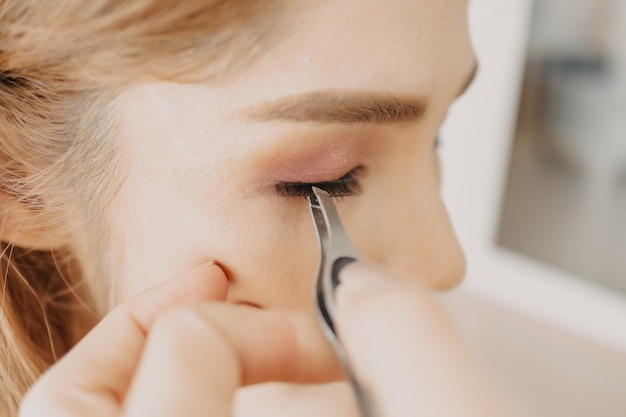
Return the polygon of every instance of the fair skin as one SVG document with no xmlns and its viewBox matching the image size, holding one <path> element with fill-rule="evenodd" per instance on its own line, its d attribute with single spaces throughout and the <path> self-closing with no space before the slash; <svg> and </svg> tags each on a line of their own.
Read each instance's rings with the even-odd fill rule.
<svg viewBox="0 0 626 417">
<path fill-rule="evenodd" d="M 391 292 L 401 300 L 388 299 L 384 302 L 417 310 L 427 323 L 405 322 L 401 313 L 389 310 L 383 323 L 397 322 L 405 325 L 378 329 L 381 338 L 407 336 L 406 326 L 426 329 L 422 335 L 393 344 L 407 346 L 406 355 L 398 352 L 398 363 L 382 367 L 402 375 L 407 364 L 437 355 L 449 359 L 460 355 L 439 310 L 432 306 L 423 288 L 442 289 L 454 286 L 462 277 L 465 263 L 439 194 L 439 169 L 434 139 L 450 105 L 471 81 L 476 65 L 467 30 L 466 2 L 462 0 L 438 1 L 327 0 L 312 2 L 288 1 L 283 12 L 291 26 L 241 74 L 200 84 L 148 83 L 126 90 L 115 103 L 119 124 L 119 149 L 129 173 L 112 206 L 116 259 L 110 305 L 126 301 L 41 381 L 29 398 L 32 409 L 53 403 L 62 415 L 88 410 L 95 416 L 130 415 L 193 415 L 189 409 L 175 409 L 174 398 L 200 398 L 213 388 L 212 403 L 190 400 L 197 415 L 227 415 L 236 387 L 264 381 L 317 382 L 337 379 L 337 364 L 314 323 L 312 311 L 312 284 L 318 260 L 317 245 L 305 198 L 283 195 L 296 183 L 331 183 L 357 168 L 360 193 L 336 200 L 345 228 L 363 257 L 402 279 Z M 376 354 L 360 347 L 365 337 L 362 323 L 368 315 L 346 307 L 346 343 L 351 344 L 361 364 L 372 363 Z M 298 320 L 302 333 L 290 334 L 283 325 L 268 325 L 268 332 L 244 331 L 261 324 L 238 325 L 251 310 L 248 306 L 284 311 L 268 321 Z M 248 305 L 230 309 L 210 303 L 192 309 L 194 317 L 201 316 L 206 338 L 198 340 L 186 324 L 185 313 L 161 316 L 170 307 L 213 300 Z M 259 395 L 253 392 L 238 405 L 241 415 L 258 415 Z M 365 369 L 365 379 L 386 381 L 374 390 L 400 386 L 378 370 Z M 306 352 L 277 347 L 276 341 L 299 340 Z M 407 386 L 431 386 L 408 372 Z M 194 278 L 188 275 L 210 260 L 218 262 Z M 451 370 L 434 372 L 471 385 L 471 378 L 453 376 Z M 390 399 L 386 409 L 392 416 L 405 405 Z M 434 404 L 425 415 L 454 415 Z M 165 282 L 168 289 L 142 293 L 145 289 Z M 249 379 L 231 379 L 243 369 L 249 370 Z M 206 352 L 219 352 L 225 343 L 225 360 L 217 354 L 208 359 Z M 105 354 L 118 369 L 96 358 Z M 464 393 L 452 383 L 449 388 L 451 395 Z M 458 366 L 461 375 L 472 374 L 465 365 Z M 277 376 L 275 368 L 294 370 Z M 172 347 L 168 340 L 189 341 Z M 156 363 L 176 364 L 164 369 Z M 174 381 L 160 386 L 153 381 Z M 77 401 L 75 392 L 87 394 Z M 460 403 L 471 408 L 470 400 Z"/>
<path fill-rule="evenodd" d="M 463 277 L 464 261 L 439 194 L 439 175 L 435 139 L 450 104 L 463 91 L 476 66 L 467 31 L 465 1 L 405 1 L 354 1 L 288 2 L 289 21 L 297 22 L 237 79 L 203 85 L 145 84 L 127 91 L 117 102 L 121 126 L 120 150 L 130 170 L 113 209 L 116 233 L 121 235 L 124 260 L 115 273 L 121 299 L 208 260 L 216 260 L 227 272 L 230 280 L 228 301 L 266 307 L 311 308 L 311 285 L 317 262 L 317 246 L 305 198 L 277 196 L 275 184 L 283 181 L 310 183 L 336 180 L 358 166 L 364 166 L 360 195 L 339 199 L 337 204 L 347 230 L 361 254 L 368 259 L 383 264 L 401 276 L 424 277 L 429 287 L 439 289 L 454 286 Z M 425 115 L 394 123 L 337 123 L 284 120 L 257 121 L 251 114 L 263 112 L 280 100 L 331 91 L 331 97 L 349 97 L 365 92 L 428 102 Z"/>
</svg>

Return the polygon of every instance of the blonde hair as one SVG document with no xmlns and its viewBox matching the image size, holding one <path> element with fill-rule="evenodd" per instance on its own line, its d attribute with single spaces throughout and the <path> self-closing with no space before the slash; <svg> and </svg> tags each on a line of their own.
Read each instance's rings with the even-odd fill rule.
<svg viewBox="0 0 626 417">
<path fill-rule="evenodd" d="M 0 242 L 0 255 L 2 301 L 0 308 L 0 416 L 16 416 L 21 397 L 43 371 L 76 342 L 93 323 L 98 314 L 86 320 L 85 311 L 98 311 L 98 296 L 103 290 L 94 283 L 104 281 L 111 261 L 107 259 L 107 245 L 111 238 L 107 221 L 112 215 L 105 210 L 123 179 L 123 163 L 115 151 L 115 119 L 109 104 L 126 86 L 149 79 L 189 81 L 192 73 L 204 77 L 221 76 L 234 68 L 272 32 L 271 20 L 263 18 L 270 2 L 262 0 L 188 0 L 181 2 L 166 0 L 71 0 L 43 2 L 36 0 L 3 0 L 0 4 L 0 193 L 16 205 L 27 207 L 30 216 L 45 220 L 47 233 L 65 241 L 64 245 L 48 250 L 21 248 L 10 242 Z M 0 209 L 0 231 L 9 211 L 14 208 L 5 204 Z"/>
</svg>

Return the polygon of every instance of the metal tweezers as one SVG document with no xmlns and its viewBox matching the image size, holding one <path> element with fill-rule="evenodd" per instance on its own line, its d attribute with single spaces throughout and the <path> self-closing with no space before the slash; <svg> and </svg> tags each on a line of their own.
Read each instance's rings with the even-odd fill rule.
<svg viewBox="0 0 626 417">
<path fill-rule="evenodd" d="M 371 399 L 357 378 L 341 342 L 338 337 L 335 328 L 335 292 L 339 282 L 339 272 L 346 265 L 361 258 L 357 251 L 352 244 L 343 227 L 336 208 L 328 193 L 316 187 L 312 187 L 313 196 L 308 197 L 310 210 L 319 241 L 320 256 L 317 277 L 315 283 L 315 295 L 318 319 L 326 337 L 330 343 L 341 363 L 348 379 L 353 388 L 359 410 L 362 417 L 376 417 Z"/>
</svg>

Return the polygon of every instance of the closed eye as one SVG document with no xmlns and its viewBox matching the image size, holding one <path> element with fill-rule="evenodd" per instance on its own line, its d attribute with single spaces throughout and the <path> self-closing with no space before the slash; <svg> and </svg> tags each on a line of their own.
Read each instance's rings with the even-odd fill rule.
<svg viewBox="0 0 626 417">
<path fill-rule="evenodd" d="M 341 177 L 335 180 L 314 183 L 292 182 L 283 182 L 275 185 L 276 193 L 282 197 L 300 197 L 304 198 L 313 196 L 312 187 L 317 187 L 327 192 L 332 197 L 344 197 L 358 195 L 361 191 L 360 177 L 364 174 L 365 166 L 359 165 Z"/>
</svg>

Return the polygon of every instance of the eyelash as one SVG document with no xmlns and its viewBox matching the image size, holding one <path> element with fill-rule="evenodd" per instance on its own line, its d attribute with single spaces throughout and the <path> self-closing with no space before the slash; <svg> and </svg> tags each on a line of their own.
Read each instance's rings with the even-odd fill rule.
<svg viewBox="0 0 626 417">
<path fill-rule="evenodd" d="M 357 195 L 361 192 L 360 178 L 363 174 L 366 167 L 359 165 L 341 177 L 335 180 L 316 183 L 284 182 L 275 185 L 276 193 L 281 197 L 300 197 L 304 198 L 313 196 L 312 187 L 317 187 L 329 193 L 330 197 L 345 197 Z"/>
</svg>

